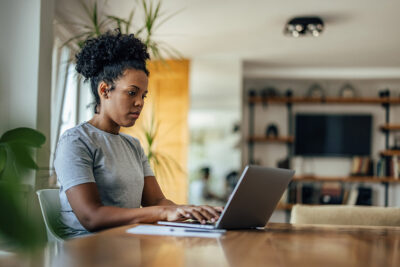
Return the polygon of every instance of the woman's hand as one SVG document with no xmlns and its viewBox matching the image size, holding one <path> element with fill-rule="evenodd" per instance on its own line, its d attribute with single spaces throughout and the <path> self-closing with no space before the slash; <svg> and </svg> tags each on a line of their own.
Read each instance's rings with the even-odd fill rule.
<svg viewBox="0 0 400 267">
<path fill-rule="evenodd" d="M 164 206 L 164 214 L 163 218 L 168 221 L 181 221 L 189 219 L 193 219 L 197 220 L 204 225 L 207 221 L 216 222 L 219 218 L 220 214 L 224 209 L 221 207 L 213 207 L 206 205 L 198 206 L 188 205 L 190 206 L 184 205 L 178 205 L 176 206 Z"/>
</svg>

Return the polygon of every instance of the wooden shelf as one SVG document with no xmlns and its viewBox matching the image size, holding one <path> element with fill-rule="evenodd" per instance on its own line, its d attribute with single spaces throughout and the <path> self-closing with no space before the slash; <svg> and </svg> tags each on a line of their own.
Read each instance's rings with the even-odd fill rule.
<svg viewBox="0 0 400 267">
<path fill-rule="evenodd" d="M 292 180 L 292 181 L 299 182 L 351 182 L 351 183 L 355 182 L 359 182 L 380 183 L 384 182 L 393 183 L 400 183 L 400 179 L 396 179 L 392 177 L 386 177 L 364 176 L 357 177 L 357 176 L 338 177 L 318 176 L 295 176 Z"/>
<path fill-rule="evenodd" d="M 400 131 L 400 124 L 385 124 L 381 126 L 380 129 L 383 131 Z"/>
<path fill-rule="evenodd" d="M 294 137 L 290 136 L 281 136 L 275 137 L 257 136 L 251 136 L 253 137 L 249 137 L 248 140 L 250 142 L 268 142 L 285 143 L 293 143 L 294 141 Z"/>
<path fill-rule="evenodd" d="M 294 204 L 290 203 L 285 203 L 279 202 L 275 209 L 276 210 L 291 211 L 294 205 L 298 204 L 303 205 L 312 206 L 327 205 L 331 205 L 329 204 L 310 204 L 298 203 Z M 345 205 L 347 204 L 342 204 Z"/>
<path fill-rule="evenodd" d="M 400 156 L 400 150 L 385 150 L 380 153 L 382 157 L 383 156 Z"/>
<path fill-rule="evenodd" d="M 400 104 L 400 98 L 385 98 L 375 97 L 353 98 L 330 97 L 324 98 L 297 97 L 273 97 L 265 98 L 258 96 L 254 97 L 250 97 L 248 102 L 253 104 L 260 103 L 310 103 L 308 104 L 316 103 L 314 104 L 322 103 L 327 104 L 325 103 L 336 104 L 387 104 Z"/>
<path fill-rule="evenodd" d="M 283 210 L 290 211 L 292 208 L 294 204 L 291 204 L 279 202 L 275 209 L 276 210 Z"/>
</svg>

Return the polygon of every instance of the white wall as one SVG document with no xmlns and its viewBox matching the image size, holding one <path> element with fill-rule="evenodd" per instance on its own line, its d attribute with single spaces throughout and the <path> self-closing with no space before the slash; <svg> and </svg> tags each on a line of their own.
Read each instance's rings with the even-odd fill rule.
<svg viewBox="0 0 400 267">
<path fill-rule="evenodd" d="M 196 57 L 191 60 L 190 73 L 190 86 L 191 108 L 195 110 L 200 109 L 207 110 L 211 109 L 222 110 L 231 110 L 240 115 L 242 80 L 242 64 L 240 59 L 227 56 L 210 57 Z"/>
<path fill-rule="evenodd" d="M 20 126 L 36 127 L 38 71 L 38 58 L 40 31 L 40 0 L 26 1 L 2 1 L 0 10 L 1 36 L 1 46 L 0 53 L 1 57 L 0 72 L 0 82 L 1 90 L 5 97 L 0 98 L 3 114 L 7 114 L 4 121 L 3 130 Z M 8 107 L 3 109 L 6 105 Z"/>
<path fill-rule="evenodd" d="M 240 122 L 241 110 L 241 89 L 242 85 L 241 60 L 230 57 L 202 57 L 192 59 L 190 69 L 190 97 L 189 126 L 191 139 L 189 149 L 189 165 L 188 167 L 191 179 L 195 178 L 198 171 L 201 167 L 207 166 L 211 167 L 212 190 L 216 193 L 222 195 L 224 192 L 224 180 L 226 175 L 233 170 L 240 170 L 241 166 L 240 161 L 240 149 L 237 145 L 240 138 L 240 133 L 233 133 L 232 129 L 234 124 Z M 203 137 L 204 141 L 199 142 Z"/>
<path fill-rule="evenodd" d="M 1 38 L 0 57 L 0 133 L 16 127 L 29 127 L 37 129 L 43 133 L 49 138 L 50 124 L 51 59 L 53 35 L 52 31 L 53 9 L 53 0 L 15 0 L 11 1 L 1 0 L 0 5 L 0 34 Z M 42 151 L 38 153 L 37 163 L 41 166 L 48 166 L 48 146 L 50 139 L 46 143 Z M 35 183 L 32 177 L 29 183 L 33 185 Z"/>
</svg>

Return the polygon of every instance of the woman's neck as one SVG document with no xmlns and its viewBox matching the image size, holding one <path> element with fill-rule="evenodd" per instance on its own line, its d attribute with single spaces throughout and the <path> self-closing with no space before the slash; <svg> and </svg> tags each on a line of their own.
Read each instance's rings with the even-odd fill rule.
<svg viewBox="0 0 400 267">
<path fill-rule="evenodd" d="M 105 117 L 101 114 L 95 114 L 92 119 L 88 121 L 90 124 L 99 129 L 109 133 L 115 134 L 119 134 L 120 126 L 116 124 L 116 123 Z"/>
</svg>

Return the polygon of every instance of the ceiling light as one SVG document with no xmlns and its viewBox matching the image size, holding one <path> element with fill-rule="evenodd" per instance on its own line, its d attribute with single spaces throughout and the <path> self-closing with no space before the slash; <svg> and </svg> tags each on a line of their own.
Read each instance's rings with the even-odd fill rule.
<svg viewBox="0 0 400 267">
<path fill-rule="evenodd" d="M 316 37 L 320 35 L 324 29 L 324 24 L 321 18 L 317 17 L 295 17 L 288 21 L 288 22 L 285 27 L 284 33 L 288 35 L 295 37 L 310 35 Z"/>
</svg>

